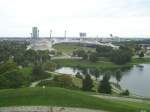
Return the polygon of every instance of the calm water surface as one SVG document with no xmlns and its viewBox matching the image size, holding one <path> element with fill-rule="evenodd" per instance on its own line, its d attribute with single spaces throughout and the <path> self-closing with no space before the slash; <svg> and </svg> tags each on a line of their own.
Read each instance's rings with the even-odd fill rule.
<svg viewBox="0 0 150 112">
<path fill-rule="evenodd" d="M 135 66 L 131 68 L 131 69 L 127 71 L 122 73 L 122 77 L 120 82 L 119 82 L 122 88 L 127 89 L 132 93 L 134 93 L 138 95 L 145 96 L 146 96 L 150 97 L 150 64 L 142 64 L 139 66 Z M 56 69 L 55 72 L 67 74 L 71 74 L 74 75 L 78 72 L 80 72 L 82 75 L 82 70 L 78 69 L 74 69 L 70 67 L 61 67 L 63 68 Z M 114 77 L 111 77 L 111 81 L 116 81 Z"/>
</svg>

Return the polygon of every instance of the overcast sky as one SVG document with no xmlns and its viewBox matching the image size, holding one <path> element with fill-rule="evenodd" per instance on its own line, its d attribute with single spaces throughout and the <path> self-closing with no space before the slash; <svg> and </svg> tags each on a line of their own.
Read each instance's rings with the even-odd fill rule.
<svg viewBox="0 0 150 112">
<path fill-rule="evenodd" d="M 53 32 L 52 36 L 63 36 L 65 29 L 67 32 L 67 36 L 78 36 L 80 32 L 86 32 L 88 36 L 108 36 L 112 33 L 113 35 L 120 36 L 133 36 L 137 37 L 142 36 L 150 37 L 150 0 L 0 0 L 0 36 L 30 36 L 31 31 L 33 26 L 39 27 L 40 32 L 40 36 L 48 36 L 51 28 Z"/>
</svg>

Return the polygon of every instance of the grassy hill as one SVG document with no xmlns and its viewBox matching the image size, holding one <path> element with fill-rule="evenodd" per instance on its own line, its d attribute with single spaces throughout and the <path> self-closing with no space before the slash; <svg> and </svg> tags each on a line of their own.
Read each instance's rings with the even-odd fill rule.
<svg viewBox="0 0 150 112">
<path fill-rule="evenodd" d="M 40 88 L 30 88 L 12 89 L 0 90 L 0 106 L 19 106 L 30 105 L 28 106 L 35 105 L 50 105 L 55 106 L 74 107 L 89 108 L 94 109 L 107 110 L 113 112 L 140 112 L 140 110 L 148 110 L 145 112 L 149 112 L 150 110 L 150 104 L 126 102 L 118 101 L 106 100 L 90 96 L 89 95 L 88 93 L 77 91 L 70 90 L 66 89 L 52 87 L 50 88 L 44 88 L 46 89 Z"/>
</svg>

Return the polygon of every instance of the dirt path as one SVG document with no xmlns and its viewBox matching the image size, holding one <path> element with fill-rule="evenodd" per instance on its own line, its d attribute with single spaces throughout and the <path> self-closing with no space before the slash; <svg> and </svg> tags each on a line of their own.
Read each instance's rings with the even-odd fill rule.
<svg viewBox="0 0 150 112">
<path fill-rule="evenodd" d="M 98 110 L 86 109 L 80 108 L 76 108 L 62 107 L 58 107 L 44 106 L 21 106 L 19 107 L 2 107 L 0 108 L 0 112 L 105 112 L 107 111 Z"/>
</svg>

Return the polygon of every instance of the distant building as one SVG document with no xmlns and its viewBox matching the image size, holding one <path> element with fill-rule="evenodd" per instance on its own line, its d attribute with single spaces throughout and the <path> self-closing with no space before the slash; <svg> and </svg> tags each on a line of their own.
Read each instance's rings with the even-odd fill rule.
<svg viewBox="0 0 150 112">
<path fill-rule="evenodd" d="M 32 38 L 34 39 L 38 39 L 39 37 L 39 31 L 37 27 L 32 27 Z"/>
<path fill-rule="evenodd" d="M 81 32 L 79 33 L 80 37 L 81 38 L 85 38 L 86 37 L 86 33 Z"/>
</svg>

